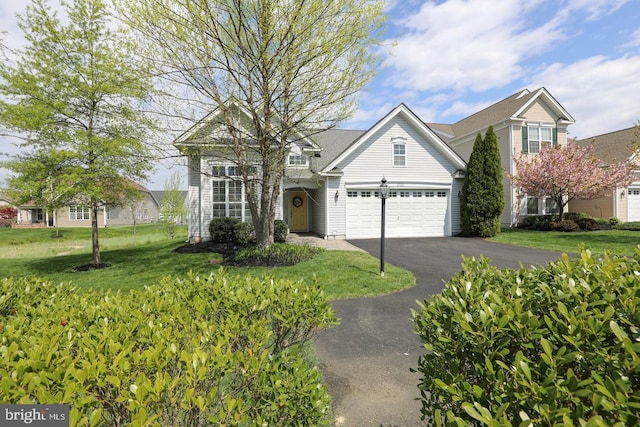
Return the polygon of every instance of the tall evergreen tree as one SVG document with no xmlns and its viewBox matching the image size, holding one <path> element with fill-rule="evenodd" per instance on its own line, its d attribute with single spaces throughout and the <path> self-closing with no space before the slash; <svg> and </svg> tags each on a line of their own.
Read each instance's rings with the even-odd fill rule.
<svg viewBox="0 0 640 427">
<path fill-rule="evenodd" d="M 469 160 L 461 194 L 461 224 L 463 234 L 467 236 L 484 237 L 493 237 L 499 232 L 500 226 L 499 218 L 504 206 L 504 192 L 502 180 L 502 171 L 497 139 L 492 126 L 487 129 L 484 139 L 478 132 Z"/>
<path fill-rule="evenodd" d="M 16 180 L 25 184 L 20 190 L 27 199 L 43 193 L 63 195 L 65 200 L 88 207 L 91 212 L 93 265 L 101 264 L 98 235 L 98 211 L 103 205 L 117 203 L 131 188 L 128 178 L 134 181 L 144 180 L 150 168 L 151 154 L 145 140 L 153 124 L 140 112 L 151 91 L 150 73 L 133 50 L 133 39 L 123 32 L 112 29 L 114 22 L 106 0 L 75 0 L 71 3 L 63 3 L 67 20 L 59 19 L 46 0 L 33 0 L 19 20 L 19 26 L 24 31 L 27 44 L 24 50 L 15 52 L 16 60 L 0 62 L 0 125 L 25 139 L 21 147 L 25 153 L 7 164 L 16 175 Z M 37 174 L 28 173 L 31 169 L 43 166 L 51 169 Z"/>
</svg>

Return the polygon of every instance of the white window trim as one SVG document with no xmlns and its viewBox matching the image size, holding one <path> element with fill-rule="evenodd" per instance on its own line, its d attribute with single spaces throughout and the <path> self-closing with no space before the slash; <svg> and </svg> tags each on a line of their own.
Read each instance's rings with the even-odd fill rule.
<svg viewBox="0 0 640 427">
<path fill-rule="evenodd" d="M 78 205 L 69 205 L 69 220 L 74 221 L 84 221 L 90 219 L 90 209 L 88 206 Z M 88 215 L 85 219 L 85 212 Z M 81 214 L 79 218 L 79 214 Z"/>
<path fill-rule="evenodd" d="M 395 137 L 391 139 L 392 147 L 391 146 L 392 154 L 392 167 L 401 167 L 403 168 L 408 166 L 408 154 L 407 139 L 403 137 Z M 400 156 L 401 155 L 396 155 L 395 150 L 395 146 L 404 146 L 404 155 Z M 396 157 L 400 158 L 401 156 L 404 160 L 404 164 L 400 165 L 396 164 Z"/>
<path fill-rule="evenodd" d="M 560 212 L 555 213 L 553 212 L 547 212 L 547 201 L 552 199 L 547 197 L 524 196 L 523 216 L 529 216 L 552 215 L 560 215 Z M 528 199 L 538 199 L 538 213 L 528 213 Z"/>
<path fill-rule="evenodd" d="M 287 167 L 294 169 L 303 169 L 308 168 L 309 162 L 309 157 L 303 152 L 302 148 L 298 145 L 292 145 L 287 156 Z"/>
<path fill-rule="evenodd" d="M 553 134 L 555 126 L 554 124 L 540 123 L 527 123 L 527 140 L 528 154 L 538 154 L 539 152 L 544 146 L 543 144 L 548 143 L 548 145 L 553 145 Z M 550 140 L 542 139 L 542 129 L 550 129 L 551 133 Z M 538 138 L 532 141 L 531 134 L 531 129 L 537 129 L 538 133 Z M 531 142 L 534 141 L 537 143 L 537 150 L 533 152 Z"/>
<path fill-rule="evenodd" d="M 225 217 L 230 217 L 230 204 L 229 200 L 230 188 L 229 182 L 241 182 L 241 199 L 240 203 L 241 211 L 241 221 L 246 221 L 250 220 L 250 212 L 248 204 L 248 200 L 246 194 L 246 189 L 241 179 L 240 175 L 230 175 L 230 168 L 238 168 L 237 165 L 229 163 L 214 163 L 210 164 L 210 168 L 224 168 L 224 175 L 214 175 L 212 172 L 211 199 L 211 217 L 214 218 L 220 217 L 213 214 L 213 204 L 217 203 L 221 204 L 223 202 L 214 202 L 214 189 L 213 182 L 224 182 L 224 203 Z"/>
</svg>

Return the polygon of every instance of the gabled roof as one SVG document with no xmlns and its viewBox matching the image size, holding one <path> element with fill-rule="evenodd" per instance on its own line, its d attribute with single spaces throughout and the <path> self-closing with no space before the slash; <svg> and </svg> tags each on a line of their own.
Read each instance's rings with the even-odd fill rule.
<svg viewBox="0 0 640 427">
<path fill-rule="evenodd" d="M 193 140 L 198 134 L 214 128 L 216 126 L 226 126 L 226 122 L 222 116 L 222 109 L 218 107 L 201 119 L 182 134 L 175 139 L 173 143 L 176 147 L 186 146 L 201 145 L 203 141 Z M 233 108 L 239 114 L 245 117 L 248 121 L 252 120 L 250 112 L 238 102 L 234 101 L 230 101 L 230 108 Z M 296 141 L 302 141 L 313 149 L 318 149 L 314 142 L 305 134 L 301 132 L 296 132 Z M 251 134 L 250 130 L 244 129 L 239 129 L 246 134 Z"/>
<path fill-rule="evenodd" d="M 496 103 L 453 124 L 449 128 L 443 127 L 447 125 L 430 124 L 428 125 L 447 133 L 449 129 L 454 139 L 455 138 L 475 133 L 505 120 L 523 120 L 522 114 L 538 99 L 542 99 L 567 125 L 575 122 L 571 115 L 562 107 L 544 87 L 542 87 L 534 91 L 530 91 L 527 89 L 522 90 Z"/>
<path fill-rule="evenodd" d="M 638 151 L 640 143 L 640 128 L 636 127 L 630 127 L 630 128 L 619 130 L 588 138 L 583 139 L 576 141 L 578 145 L 584 147 L 589 145 L 593 145 L 593 154 L 598 158 L 607 162 L 626 161 L 632 158 Z"/>
<path fill-rule="evenodd" d="M 389 123 L 395 117 L 400 116 L 418 132 L 422 136 L 427 140 L 432 142 L 435 147 L 450 161 L 459 169 L 466 169 L 465 163 L 460 156 L 456 153 L 428 126 L 415 115 L 405 104 L 401 103 L 384 117 L 356 139 L 332 161 L 322 169 L 321 173 L 330 173 L 343 160 L 355 150 L 364 143 L 380 129 Z"/>
<path fill-rule="evenodd" d="M 155 199 L 158 203 L 159 206 L 162 202 L 164 198 L 166 191 L 162 190 L 161 191 L 153 190 L 150 192 Z M 184 190 L 179 190 L 179 192 L 185 200 L 186 200 L 188 193 L 188 191 Z"/>
</svg>

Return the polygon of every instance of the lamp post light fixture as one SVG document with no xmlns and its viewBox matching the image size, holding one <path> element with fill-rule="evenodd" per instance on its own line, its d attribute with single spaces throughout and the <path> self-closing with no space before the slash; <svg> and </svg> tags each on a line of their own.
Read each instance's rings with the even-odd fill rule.
<svg viewBox="0 0 640 427">
<path fill-rule="evenodd" d="M 384 268 L 385 246 L 385 211 L 386 207 L 385 204 L 389 194 L 389 186 L 387 185 L 387 181 L 385 177 L 383 177 L 380 184 L 378 193 L 381 200 L 381 238 L 380 261 L 380 275 L 384 278 Z"/>
</svg>

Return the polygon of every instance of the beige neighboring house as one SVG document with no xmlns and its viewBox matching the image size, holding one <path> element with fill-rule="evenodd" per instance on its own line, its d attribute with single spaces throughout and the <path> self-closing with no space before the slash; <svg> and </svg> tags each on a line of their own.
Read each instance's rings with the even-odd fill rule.
<svg viewBox="0 0 640 427">
<path fill-rule="evenodd" d="M 157 222 L 159 217 L 159 203 L 150 190 L 139 184 L 132 182 L 132 184 L 141 194 L 141 200 L 120 206 L 102 206 L 98 212 L 98 224 L 103 227 L 121 225 L 145 224 Z M 80 204 L 70 204 L 57 211 L 56 215 L 50 215 L 33 203 L 26 203 L 18 207 L 17 225 L 31 226 L 90 227 L 90 210 L 88 206 Z"/>
<path fill-rule="evenodd" d="M 640 131 L 636 126 L 616 131 L 576 141 L 578 145 L 583 146 L 593 145 L 593 154 L 602 161 L 604 165 L 615 162 L 630 161 L 639 166 L 635 174 L 639 179 L 626 187 L 618 188 L 611 194 L 600 198 L 589 200 L 574 200 L 569 203 L 569 211 L 584 213 L 596 218 L 608 218 L 615 217 L 624 222 L 635 221 L 640 221 L 640 166 L 637 159 L 638 153 L 638 144 L 640 144 Z"/>
<path fill-rule="evenodd" d="M 527 89 L 518 92 L 470 116 L 450 125 L 428 123 L 429 127 L 461 157 L 468 162 L 476 136 L 480 132 L 483 137 L 489 126 L 493 126 L 498 142 L 503 170 L 515 175 L 514 156 L 524 153 L 529 156 L 535 156 L 544 145 L 565 145 L 567 141 L 567 127 L 575 122 L 573 118 L 545 88 L 541 88 L 531 91 Z M 530 197 L 514 186 L 506 176 L 503 180 L 505 200 L 505 205 L 500 221 L 503 227 L 515 226 L 523 216 L 558 213 L 558 207 L 551 199 Z"/>
</svg>

